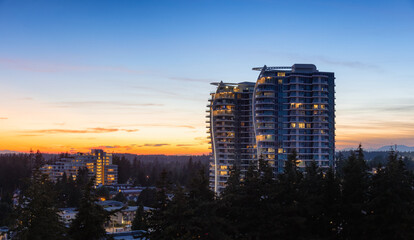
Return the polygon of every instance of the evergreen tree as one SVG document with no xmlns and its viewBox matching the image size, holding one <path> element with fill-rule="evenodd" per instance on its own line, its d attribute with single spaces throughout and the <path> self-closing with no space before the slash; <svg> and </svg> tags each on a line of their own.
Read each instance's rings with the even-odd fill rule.
<svg viewBox="0 0 414 240">
<path fill-rule="evenodd" d="M 217 212 L 218 216 L 224 219 L 226 223 L 224 231 L 233 239 L 238 239 L 241 233 L 239 233 L 239 219 L 243 218 L 243 213 L 241 210 L 244 203 L 243 201 L 241 181 L 240 182 L 241 176 L 240 171 L 236 164 L 230 170 L 229 168 L 230 175 L 226 183 L 226 187 L 220 195 Z"/>
<path fill-rule="evenodd" d="M 323 173 L 319 171 L 318 167 L 315 161 L 311 161 L 309 165 L 306 167 L 304 176 L 300 186 L 301 203 L 300 204 L 301 212 L 306 219 L 306 229 L 304 235 L 309 237 L 309 239 L 321 239 L 322 236 L 321 231 L 321 227 L 323 224 L 325 219 L 323 217 L 324 212 L 323 197 Z"/>
<path fill-rule="evenodd" d="M 96 196 L 99 198 L 109 199 L 110 197 L 110 191 L 108 187 L 102 186 L 98 188 L 97 187 L 95 194 L 96 192 Z M 119 194 L 118 192 L 117 196 Z M 118 201 L 120 200 L 115 200 Z"/>
<path fill-rule="evenodd" d="M 394 151 L 390 151 L 388 158 L 388 162 L 384 168 L 379 167 L 376 174 L 373 177 L 372 186 L 370 189 L 370 201 L 368 205 L 368 221 L 366 238 L 375 239 L 414 239 L 414 207 L 413 174 L 407 171 L 404 163 L 402 159 L 398 159 L 397 155 Z"/>
<path fill-rule="evenodd" d="M 248 169 L 242 183 L 242 187 L 240 193 L 242 200 L 241 205 L 239 210 L 245 217 L 239 217 L 237 227 L 238 225 L 238 231 L 243 237 L 252 239 L 257 238 L 261 221 L 257 216 L 257 210 L 259 210 L 260 198 L 259 183 L 259 179 L 260 173 L 257 167 L 257 163 L 255 164 L 251 164 Z"/>
<path fill-rule="evenodd" d="M 224 239 L 226 238 L 224 234 L 221 229 L 225 222 L 216 214 L 217 209 L 217 205 L 215 202 L 214 194 L 209 188 L 209 180 L 205 173 L 205 169 L 200 169 L 197 175 L 193 179 L 190 184 L 188 193 L 186 196 L 188 200 L 188 207 L 191 211 L 191 215 L 187 224 L 191 238 L 196 239 Z"/>
<path fill-rule="evenodd" d="M 167 194 L 171 191 L 171 185 L 167 171 L 163 168 L 159 181 L 157 182 L 156 203 L 154 209 L 149 213 L 148 220 L 148 228 L 151 229 L 151 233 L 150 238 L 153 239 L 169 239 L 163 237 L 162 233 L 166 227 L 168 227 L 169 222 L 165 220 L 167 220 L 166 213 L 170 200 Z"/>
<path fill-rule="evenodd" d="M 76 185 L 81 189 L 85 186 L 90 182 L 89 172 L 87 168 L 85 167 L 83 167 L 78 169 L 76 177 Z"/>
<path fill-rule="evenodd" d="M 11 225 L 12 215 L 13 208 L 10 199 L 2 199 L 4 198 L 0 199 L 0 226 L 6 226 Z"/>
<path fill-rule="evenodd" d="M 256 234 L 258 239 L 274 239 L 279 237 L 278 229 L 275 225 L 276 220 L 277 222 L 276 216 L 278 216 L 280 212 L 280 206 L 276 199 L 277 198 L 276 194 L 277 190 L 276 181 L 273 175 L 273 170 L 269 163 L 260 156 L 258 162 L 258 170 L 259 172 L 256 197 L 256 206 L 253 207 L 251 215 L 252 213 L 253 215 L 255 210 L 256 214 L 257 223 L 254 224 L 257 225 L 257 232 Z"/>
<path fill-rule="evenodd" d="M 341 233 L 342 237 L 346 239 L 362 239 L 364 231 L 364 222 L 367 211 L 366 207 L 368 186 L 369 186 L 369 179 L 368 168 L 365 160 L 364 159 L 363 150 L 360 144 L 358 149 L 349 156 L 343 167 L 342 178 L 342 197 L 341 216 L 343 220 L 342 225 L 343 229 Z"/>
<path fill-rule="evenodd" d="M 177 186 L 173 192 L 174 197 L 169 201 L 165 208 L 161 211 L 157 211 L 158 216 L 156 224 L 149 227 L 154 231 L 150 232 L 149 238 L 155 240 L 166 239 L 191 239 L 192 235 L 189 227 L 190 227 L 189 221 L 193 215 L 192 209 L 188 207 L 188 201 L 185 195 L 183 188 Z M 151 227 L 155 226 L 156 228 Z"/>
<path fill-rule="evenodd" d="M 127 200 L 127 199 L 122 192 L 118 192 L 114 198 L 113 199 L 113 200 L 125 203 Z"/>
<path fill-rule="evenodd" d="M 38 149 L 34 157 L 34 168 L 39 168 L 43 165 L 45 160 L 44 159 L 42 154 Z"/>
<path fill-rule="evenodd" d="M 297 169 L 298 162 L 296 150 L 293 150 L 289 155 L 284 167 L 284 172 L 278 175 L 277 190 L 275 199 L 279 204 L 275 222 L 275 232 L 279 233 L 279 238 L 290 239 L 298 239 L 302 238 L 302 233 L 304 233 L 306 229 L 306 220 L 304 216 L 300 214 L 300 203 L 302 201 L 299 187 L 303 177 L 303 174 Z"/>
<path fill-rule="evenodd" d="M 157 192 L 156 189 L 149 188 L 145 188 L 140 194 L 137 201 L 138 205 L 141 205 L 151 207 L 155 207 L 156 205 L 156 196 Z"/>
<path fill-rule="evenodd" d="M 67 195 L 67 207 L 79 207 L 79 203 L 81 199 L 82 195 L 81 189 L 84 187 L 74 180 L 72 176 L 69 176 L 65 190 Z"/>
<path fill-rule="evenodd" d="M 131 163 L 123 154 L 120 158 L 118 155 L 114 155 L 113 158 L 113 164 L 117 165 L 118 167 L 118 182 L 122 184 L 127 182 L 131 176 Z"/>
<path fill-rule="evenodd" d="M 340 187 L 339 180 L 334 173 L 333 169 L 330 167 L 324 176 L 322 183 L 322 201 L 323 211 L 320 216 L 321 220 L 320 221 L 321 225 L 319 226 L 321 239 L 337 239 L 338 228 L 340 223 L 340 214 L 339 216 L 340 208 L 340 201 L 341 197 L 340 192 Z"/>
<path fill-rule="evenodd" d="M 104 238 L 106 236 L 106 232 L 104 227 L 104 223 L 109 220 L 110 213 L 109 213 L 101 206 L 96 203 L 97 200 L 94 191 L 94 179 L 92 178 L 84 187 L 83 191 L 83 195 L 78 210 L 76 217 L 72 222 L 70 226 L 69 233 L 72 239 L 77 240 L 83 240 L 85 239 L 96 240 Z"/>
<path fill-rule="evenodd" d="M 143 205 L 139 205 L 135 214 L 135 216 L 132 223 L 132 230 L 147 230 L 146 214 L 145 216 L 145 214 Z"/>
<path fill-rule="evenodd" d="M 65 228 L 57 207 L 56 194 L 53 188 L 53 184 L 48 179 L 47 175 L 42 175 L 37 171 L 35 171 L 32 178 L 29 180 L 27 189 L 22 192 L 19 198 L 19 204 L 16 210 L 17 216 L 17 226 L 15 230 L 17 239 L 25 240 L 26 239 L 68 239 L 65 236 Z"/>
</svg>

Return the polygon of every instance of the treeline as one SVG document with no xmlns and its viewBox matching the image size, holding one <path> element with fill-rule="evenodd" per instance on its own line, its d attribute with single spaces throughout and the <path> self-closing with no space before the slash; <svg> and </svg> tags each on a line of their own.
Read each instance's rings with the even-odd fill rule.
<svg viewBox="0 0 414 240">
<path fill-rule="evenodd" d="M 310 164 L 304 172 L 297 167 L 298 162 L 296 153 L 289 154 L 283 174 L 274 176 L 272 170 L 262 159 L 258 166 L 252 165 L 244 176 L 238 169 L 233 167 L 225 190 L 217 197 L 209 188 L 209 180 L 205 170 L 195 170 L 194 177 L 186 185 L 177 183 L 172 172 L 165 169 L 159 175 L 155 189 L 149 188 L 141 193 L 138 203 L 139 207 L 133 222 L 133 229 L 148 230 L 149 239 L 319 239 L 323 240 L 332 239 L 414 239 L 414 177 L 412 172 L 407 170 L 403 159 L 391 150 L 384 165 L 378 164 L 374 172 L 368 167 L 363 151 L 361 146 L 344 160 L 342 167 L 335 172 L 331 169 L 320 170 L 315 163 Z M 10 224 L 18 239 L 31 239 L 30 236 L 39 236 L 43 239 L 102 239 L 105 235 L 103 225 L 110 215 L 95 203 L 99 193 L 92 187 L 93 183 L 81 177 L 73 183 L 69 183 L 70 179 L 53 184 L 46 177 L 35 173 L 33 177 L 22 183 L 17 207 L 10 216 Z M 79 213 L 69 228 L 64 227 L 61 219 L 57 216 L 61 198 L 68 199 L 67 192 L 61 196 L 60 188 L 64 188 L 65 184 L 76 184 L 79 189 L 77 206 Z M 149 202 L 154 210 L 145 213 L 142 206 Z"/>
<path fill-rule="evenodd" d="M 11 216 L 13 209 L 13 194 L 15 190 L 23 187 L 25 183 L 22 180 L 29 177 L 31 174 L 31 170 L 30 166 L 33 158 L 33 156 L 28 154 L 0 154 L 0 226 L 4 226 L 10 223 Z"/>
<path fill-rule="evenodd" d="M 290 154 L 283 173 L 274 177 L 271 168 L 261 159 L 258 167 L 252 165 L 241 181 L 239 169 L 234 168 L 223 193 L 216 197 L 208 188 L 208 179 L 203 173 L 186 188 L 172 185 L 168 180 L 168 174 L 164 171 L 158 185 L 156 209 L 148 214 L 137 213 L 136 226 L 149 230 L 149 239 L 301 239 L 414 239 L 414 182 L 413 174 L 407 170 L 403 161 L 393 150 L 389 154 L 386 164 L 377 166 L 377 172 L 371 173 L 364 158 L 361 147 L 347 158 L 341 171 L 334 174 L 333 170 L 321 171 L 314 162 L 306 168 L 306 174 L 297 168 L 296 153 Z M 172 193 L 174 197 L 170 199 L 168 193 Z"/>
<path fill-rule="evenodd" d="M 94 240 L 105 239 L 106 233 L 104 226 L 114 212 L 108 212 L 101 206 L 97 204 L 97 198 L 96 191 L 94 187 L 94 179 L 90 179 L 82 186 L 80 199 L 75 218 L 67 227 L 60 215 L 59 204 L 59 193 L 56 189 L 56 185 L 49 180 L 47 175 L 43 175 L 38 171 L 35 170 L 33 176 L 27 180 L 26 187 L 19 193 L 19 200 L 13 212 L 10 224 L 11 234 L 12 239 L 20 240 L 41 239 L 50 239 L 57 240 L 61 239 L 80 240 L 89 239 Z"/>
<path fill-rule="evenodd" d="M 167 171 L 172 182 L 180 185 L 187 186 L 196 173 L 201 169 L 205 169 L 205 174 L 208 175 L 208 158 L 201 158 L 194 162 L 192 157 L 187 157 L 187 161 L 183 159 L 179 160 L 169 161 L 159 160 L 155 157 L 153 161 L 142 160 L 135 156 L 131 161 L 124 155 L 113 154 L 113 164 L 118 165 L 118 183 L 125 183 L 129 182 L 137 186 L 154 186 L 159 180 L 160 175 L 163 170 Z"/>
<path fill-rule="evenodd" d="M 382 151 L 363 151 L 364 155 L 367 162 L 367 164 L 370 168 L 374 168 L 378 166 L 379 164 L 384 165 L 387 163 L 388 156 L 388 152 Z M 414 156 L 414 152 L 400 152 L 399 150 L 398 154 L 402 159 L 408 170 L 414 171 L 414 162 L 413 160 Z M 349 150 L 347 151 L 340 151 L 336 153 L 337 167 L 341 167 L 342 163 L 351 155 L 353 151 Z"/>
</svg>

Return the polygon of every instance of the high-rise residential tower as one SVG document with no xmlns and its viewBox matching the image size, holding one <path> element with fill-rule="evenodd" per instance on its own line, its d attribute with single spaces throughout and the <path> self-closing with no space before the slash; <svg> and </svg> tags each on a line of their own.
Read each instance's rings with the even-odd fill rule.
<svg viewBox="0 0 414 240">
<path fill-rule="evenodd" d="M 309 64 L 295 64 L 291 67 L 268 67 L 252 68 L 261 72 L 256 83 L 226 84 L 222 83 L 218 84 L 217 92 L 212 95 L 210 110 L 210 133 L 213 152 L 210 175 L 211 186 L 218 193 L 224 186 L 229 174 L 227 168 L 236 165 L 244 171 L 251 164 L 255 164 L 258 158 L 263 158 L 273 167 L 275 175 L 282 172 L 287 155 L 294 150 L 298 153 L 299 167 L 305 167 L 307 163 L 314 161 L 322 168 L 332 167 L 334 163 L 335 137 L 335 120 L 334 73 L 318 71 L 315 65 Z M 248 145 L 236 144 L 223 146 L 217 134 L 221 133 L 218 129 L 223 130 L 226 135 L 231 129 L 220 129 L 221 118 L 213 113 L 220 108 L 222 100 L 217 97 L 220 92 L 232 93 L 232 103 L 235 109 L 251 109 L 251 113 L 239 111 L 234 116 L 232 126 L 236 130 L 231 142 L 237 143 L 245 141 L 242 136 L 249 136 Z M 229 151 L 233 153 L 242 153 L 247 150 L 250 155 L 244 156 L 240 154 L 230 154 L 226 155 L 220 154 Z M 244 86 L 245 95 L 238 97 L 236 93 L 243 88 L 239 86 Z M 241 118 L 249 119 L 248 122 L 236 121 Z M 246 129 L 245 124 L 249 124 Z M 226 157 L 226 161 L 221 157 Z"/>
<path fill-rule="evenodd" d="M 216 92 L 211 93 L 210 103 L 207 106 L 209 129 L 212 152 L 212 156 L 210 164 L 210 186 L 215 192 L 219 192 L 224 188 L 229 176 L 229 168 L 236 164 L 240 168 L 242 172 L 246 171 L 248 167 L 256 158 L 255 140 L 253 132 L 252 109 L 252 103 L 254 87 L 254 83 L 245 82 L 234 84 L 219 82 L 211 84 L 217 86 Z"/>
</svg>

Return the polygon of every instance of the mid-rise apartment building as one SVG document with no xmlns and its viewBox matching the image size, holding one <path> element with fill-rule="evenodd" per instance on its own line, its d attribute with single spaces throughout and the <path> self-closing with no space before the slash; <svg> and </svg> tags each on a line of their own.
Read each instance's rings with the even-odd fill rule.
<svg viewBox="0 0 414 240">
<path fill-rule="evenodd" d="M 43 165 L 40 169 L 42 173 L 48 174 L 51 180 L 55 181 L 63 176 L 65 172 L 67 176 L 76 179 L 78 173 L 81 168 L 87 168 L 90 177 L 95 177 L 95 185 L 112 185 L 118 183 L 118 166 L 112 164 L 112 153 L 107 153 L 100 149 L 93 149 L 88 153 L 78 153 L 74 155 L 67 157 L 61 158 L 53 164 L 49 164 Z"/>
</svg>

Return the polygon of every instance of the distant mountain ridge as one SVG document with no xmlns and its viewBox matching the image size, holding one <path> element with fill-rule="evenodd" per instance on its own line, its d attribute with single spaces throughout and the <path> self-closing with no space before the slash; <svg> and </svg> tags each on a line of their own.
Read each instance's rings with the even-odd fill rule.
<svg viewBox="0 0 414 240">
<path fill-rule="evenodd" d="M 414 147 L 411 147 L 403 145 L 389 145 L 381 147 L 374 151 L 389 151 L 391 148 L 397 151 L 402 152 L 414 152 Z"/>
<path fill-rule="evenodd" d="M 379 148 L 365 148 L 363 144 L 362 148 L 363 146 L 364 151 L 371 152 L 389 152 L 391 148 L 395 150 L 395 149 L 399 152 L 414 152 L 414 146 L 412 147 L 404 145 L 386 145 Z M 358 148 L 356 147 L 352 148 L 348 148 L 337 150 L 337 152 L 350 151 L 356 150 Z"/>
</svg>

